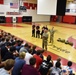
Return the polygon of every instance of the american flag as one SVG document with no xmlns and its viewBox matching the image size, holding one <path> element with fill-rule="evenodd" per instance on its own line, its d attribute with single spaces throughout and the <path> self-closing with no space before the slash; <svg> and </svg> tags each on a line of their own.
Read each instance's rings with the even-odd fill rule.
<svg viewBox="0 0 76 75">
<path fill-rule="evenodd" d="M 18 8 L 18 3 L 10 3 L 10 8 Z"/>
</svg>

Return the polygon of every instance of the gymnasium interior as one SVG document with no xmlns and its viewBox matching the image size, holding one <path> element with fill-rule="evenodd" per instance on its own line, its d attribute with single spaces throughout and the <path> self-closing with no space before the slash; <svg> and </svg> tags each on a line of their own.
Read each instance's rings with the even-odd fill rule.
<svg viewBox="0 0 76 75">
<path fill-rule="evenodd" d="M 4 62 L 3 60 L 1 52 L 3 48 L 2 47 L 2 39 L 5 39 L 5 43 L 6 41 L 6 40 L 10 35 L 14 37 L 18 41 L 23 41 L 24 46 L 27 42 L 31 50 L 33 46 L 36 46 L 36 51 L 41 50 L 39 51 L 43 50 L 42 45 L 42 39 L 40 34 L 40 38 L 32 37 L 32 27 L 33 25 L 41 27 L 39 28 L 41 34 L 42 28 L 43 26 L 47 26 L 48 30 L 50 30 L 51 30 L 53 26 L 55 31 L 56 30 L 55 34 L 54 32 L 54 38 L 53 36 L 54 42 L 52 46 L 50 42 L 49 44 L 50 38 L 50 33 L 49 31 L 47 32 L 48 36 L 47 45 L 47 50 L 44 50 L 43 54 L 42 52 L 42 55 L 45 61 L 48 55 L 50 55 L 53 62 L 53 67 L 55 66 L 55 62 L 56 64 L 58 58 L 61 59 L 60 61 L 62 73 L 64 70 L 63 66 L 64 67 L 67 67 L 68 60 L 72 62 L 72 66 L 70 67 L 72 70 L 72 74 L 69 73 L 61 74 L 58 75 L 76 75 L 76 57 L 75 59 L 76 53 L 75 54 L 76 47 L 76 0 L 0 0 L 0 74 L 2 75 L 26 75 L 26 73 L 24 74 L 23 73 L 22 74 L 23 70 L 21 67 L 20 72 L 21 74 L 13 74 L 11 70 L 10 73 L 11 74 L 3 74 L 3 71 L 2 73 L 1 69 L 5 69 L 5 64 L 4 66 L 6 59 Z M 17 52 L 17 57 L 19 57 L 20 52 Z M 32 74 L 35 75 L 45 75 L 43 74 Z M 25 56 L 26 58 L 26 53 L 28 52 L 25 52 Z M 7 60 L 9 59 L 13 59 L 11 58 L 7 58 Z M 34 57 L 34 53 L 32 56 Z M 27 74 L 30 75 L 28 72 Z M 31 70 L 30 73 L 32 73 Z M 16 44 L 18 47 L 17 43 Z M 8 52 L 10 51 L 9 49 Z M 54 74 L 57 75 L 59 74 Z M 70 72 L 69 70 L 68 72 Z M 47 73 L 46 75 L 48 75 Z M 51 75 L 50 73 L 49 75 Z M 5 46 L 6 48 L 6 45 Z M 15 62 L 15 59 L 14 60 Z M 38 70 L 37 71 L 38 73 Z"/>
</svg>

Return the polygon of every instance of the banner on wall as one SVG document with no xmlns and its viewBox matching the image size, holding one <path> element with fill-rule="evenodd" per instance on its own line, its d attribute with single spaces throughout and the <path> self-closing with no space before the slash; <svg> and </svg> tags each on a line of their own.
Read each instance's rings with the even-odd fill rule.
<svg viewBox="0 0 76 75">
<path fill-rule="evenodd" d="M 21 12 L 6 12 L 6 15 L 21 15 Z"/>
</svg>

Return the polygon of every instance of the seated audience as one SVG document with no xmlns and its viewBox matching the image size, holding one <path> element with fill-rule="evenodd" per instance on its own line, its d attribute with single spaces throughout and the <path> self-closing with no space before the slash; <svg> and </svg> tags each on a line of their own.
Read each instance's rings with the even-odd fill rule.
<svg viewBox="0 0 76 75">
<path fill-rule="evenodd" d="M 26 54 L 25 58 L 26 64 L 29 64 L 30 57 L 31 59 L 33 57 L 31 48 L 30 51 L 29 49 L 27 53 L 26 51 Z"/>
<path fill-rule="evenodd" d="M 15 59 L 14 53 L 16 49 L 15 47 L 10 47 L 10 50 L 4 55 L 3 60 L 4 61 L 7 59 Z"/>
<path fill-rule="evenodd" d="M 34 45 L 32 48 L 32 55 L 35 54 L 36 54 L 36 47 L 38 46 Z"/>
<path fill-rule="evenodd" d="M 40 50 L 40 56 L 42 59 L 43 61 L 44 59 L 44 55 L 43 57 L 44 50 Z"/>
<path fill-rule="evenodd" d="M 27 43 L 23 46 L 25 47 L 23 47 L 19 50 L 19 54 L 21 52 L 27 52 L 28 50 L 28 43 Z"/>
<path fill-rule="evenodd" d="M 36 68 L 39 69 L 39 65 L 40 66 L 42 62 L 42 58 L 40 56 L 40 50 L 37 50 L 36 54 L 32 56 L 34 56 L 35 59 L 36 57 Z"/>
<path fill-rule="evenodd" d="M 42 64 L 40 66 L 39 71 L 41 74 L 42 75 L 47 75 L 48 72 L 51 67 L 53 67 L 53 65 L 51 61 L 50 63 L 51 57 L 49 54 L 46 59 L 47 60 L 43 60 Z"/>
<path fill-rule="evenodd" d="M 16 49 L 19 53 L 19 51 L 22 46 L 21 47 L 21 43 L 20 41 L 16 47 Z"/>
<path fill-rule="evenodd" d="M 25 60 L 24 59 L 26 54 L 24 53 L 26 52 L 20 52 L 19 55 L 20 56 L 16 58 L 15 61 L 14 67 L 12 73 L 12 75 L 21 75 L 21 71 L 24 64 L 25 64 Z"/>
<path fill-rule="evenodd" d="M 2 60 L 4 56 L 10 49 L 11 44 L 9 43 L 7 43 L 6 46 L 1 47 L 1 54 Z"/>
<path fill-rule="evenodd" d="M 27 50 L 31 49 L 31 45 L 28 45 L 28 49 Z"/>
<path fill-rule="evenodd" d="M 54 67 L 57 61 L 58 62 L 59 62 L 61 66 L 61 58 L 59 56 L 55 62 L 54 60 Z M 60 70 L 62 68 L 60 65 Z"/>
<path fill-rule="evenodd" d="M 4 64 L 1 59 L 1 49 L 0 51 L 0 68 L 4 67 Z"/>
<path fill-rule="evenodd" d="M 6 40 L 5 44 L 6 46 L 9 42 L 11 45 L 10 38 L 7 37 Z"/>
<path fill-rule="evenodd" d="M 73 71 L 71 67 L 72 66 L 72 62 L 70 61 L 68 61 L 67 66 L 63 67 L 63 74 L 69 74 L 67 75 L 72 74 L 73 74 Z"/>
<path fill-rule="evenodd" d="M 36 68 L 35 69 L 36 65 L 36 59 L 33 57 L 29 59 L 31 60 L 29 61 L 30 65 L 25 64 L 22 69 L 22 71 L 21 75 L 40 75 Z"/>
<path fill-rule="evenodd" d="M 58 58 L 57 61 L 58 62 L 60 63 L 60 64 L 61 66 L 61 60 L 61 58 Z M 61 69 L 63 68 L 60 66 L 60 70 Z"/>
<path fill-rule="evenodd" d="M 0 45 L 0 47 L 5 46 L 5 38 L 1 38 Z"/>
<path fill-rule="evenodd" d="M 73 71 L 71 67 L 72 66 L 72 62 L 70 61 L 68 61 L 67 66 L 61 67 L 61 58 L 58 58 L 53 64 L 53 61 L 50 55 L 47 56 L 46 60 L 44 60 L 43 54 L 44 50 L 36 50 L 37 47 L 35 45 L 32 47 L 32 51 L 31 49 L 31 45 L 29 45 L 29 44 L 25 42 L 20 39 L 17 38 L 9 33 L 5 32 L 2 30 L 0 30 L 0 75 L 76 75 L 72 73 L 74 72 Z M 48 26 L 44 27 L 47 28 L 47 27 Z M 14 58 L 15 60 L 15 61 L 13 60 Z"/>
<path fill-rule="evenodd" d="M 4 62 L 4 67 L 2 68 L 0 68 L 0 75 L 11 75 L 11 72 L 13 68 L 15 61 L 13 59 L 9 59 Z"/>
<path fill-rule="evenodd" d="M 56 62 L 55 67 L 50 68 L 50 70 L 47 75 L 62 75 L 61 72 L 62 74 L 62 69 L 60 69 L 61 64 L 59 63 L 61 62 Z"/>
</svg>

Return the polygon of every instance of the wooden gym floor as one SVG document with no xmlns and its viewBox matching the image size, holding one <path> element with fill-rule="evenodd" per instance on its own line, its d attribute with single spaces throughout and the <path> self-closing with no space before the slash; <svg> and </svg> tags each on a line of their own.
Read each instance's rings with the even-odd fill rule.
<svg viewBox="0 0 76 75">
<path fill-rule="evenodd" d="M 51 44 L 49 42 L 49 37 L 48 40 L 48 51 L 43 54 L 46 55 L 50 54 L 54 56 L 51 58 L 55 58 L 60 57 L 64 59 L 65 60 L 67 61 L 63 61 L 64 63 L 62 64 L 64 64 L 68 61 L 66 60 L 70 60 L 74 63 L 73 68 L 76 72 L 76 67 L 75 69 L 76 63 L 75 65 L 76 61 L 76 57 L 75 59 L 76 55 L 76 48 L 75 50 L 72 46 L 68 45 L 65 44 L 57 41 L 58 38 L 65 39 L 65 40 L 69 37 L 71 36 L 76 39 L 76 26 L 71 24 L 57 23 L 51 23 L 47 22 L 49 23 L 44 22 L 42 23 L 36 23 L 40 25 L 40 29 L 41 29 L 43 25 L 47 25 L 47 26 L 50 30 L 53 26 L 56 31 L 54 37 L 54 44 L 52 47 Z M 32 44 L 36 45 L 41 48 L 42 46 L 42 39 L 40 39 L 32 37 L 31 36 L 32 27 L 31 24 L 27 24 L 21 23 L 20 24 L 16 24 L 16 26 L 14 26 L 11 24 L 0 24 L 0 29 L 10 33 L 13 35 L 14 35 L 22 39 L 27 41 L 28 42 L 32 43 Z M 49 32 L 48 33 L 49 35 Z"/>
</svg>

